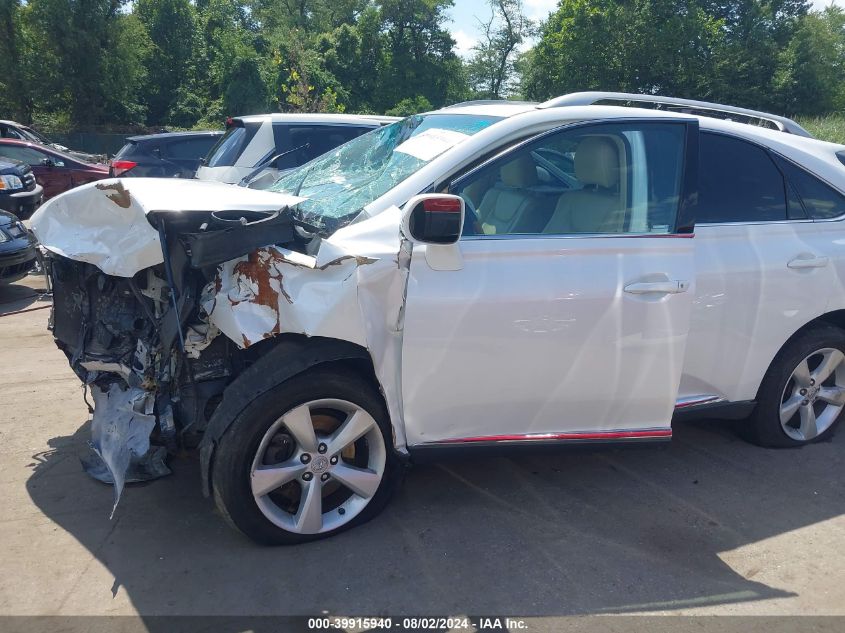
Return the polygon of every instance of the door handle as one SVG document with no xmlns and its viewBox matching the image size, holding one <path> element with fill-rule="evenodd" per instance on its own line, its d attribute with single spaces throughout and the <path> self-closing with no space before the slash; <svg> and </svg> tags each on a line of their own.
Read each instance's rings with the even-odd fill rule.
<svg viewBox="0 0 845 633">
<path fill-rule="evenodd" d="M 687 291 L 689 287 L 689 282 L 677 280 L 666 280 L 668 281 L 646 282 L 637 282 L 629 284 L 624 287 L 625 292 L 631 294 L 648 294 L 652 293 L 671 294 L 679 294 Z"/>
<path fill-rule="evenodd" d="M 787 266 L 791 269 L 797 269 L 820 268 L 827 266 L 829 262 L 829 258 L 826 256 L 819 256 L 799 255 L 788 262 Z"/>
</svg>

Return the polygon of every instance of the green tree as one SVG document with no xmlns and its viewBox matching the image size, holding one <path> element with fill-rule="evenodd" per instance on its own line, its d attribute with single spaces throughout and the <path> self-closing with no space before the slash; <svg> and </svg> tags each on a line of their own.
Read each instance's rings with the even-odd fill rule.
<svg viewBox="0 0 845 633">
<path fill-rule="evenodd" d="M 836 6 L 831 6 L 820 12 L 812 12 L 803 19 L 786 48 L 781 51 L 778 58 L 778 68 L 775 74 L 774 85 L 780 111 L 791 114 L 800 113 L 810 115 L 825 114 L 845 107 L 845 88 L 842 81 L 845 76 L 845 11 Z"/>
<path fill-rule="evenodd" d="M 134 13 L 144 25 L 152 44 L 147 63 L 149 71 L 145 95 L 148 111 L 148 119 L 151 124 L 168 123 L 171 110 L 176 106 L 183 84 L 190 80 L 189 66 L 194 56 L 197 21 L 194 6 L 187 0 L 137 0 L 134 7 Z"/>
<path fill-rule="evenodd" d="M 373 105 L 378 109 L 383 110 L 396 104 L 403 99 L 420 95 L 424 97 L 436 108 L 465 95 L 467 91 L 461 62 L 454 52 L 455 43 L 445 26 L 447 9 L 453 5 L 452 0 L 382 0 L 379 4 L 385 43 L 385 67 L 381 81 L 381 92 Z"/>
<path fill-rule="evenodd" d="M 29 0 L 27 20 L 34 40 L 31 49 L 35 63 L 45 70 L 37 91 L 42 107 L 66 110 L 74 124 L 83 126 L 113 121 L 132 123 L 141 111 L 137 96 L 143 81 L 144 66 L 139 63 L 146 51 L 147 39 L 134 18 L 122 11 L 123 0 Z"/>
<path fill-rule="evenodd" d="M 0 59 L 5 60 L 6 67 L 14 70 L 0 75 L 0 109 L 8 112 L 11 117 L 26 123 L 31 122 L 35 105 L 35 97 L 36 87 L 39 82 L 38 70 L 32 48 L 32 38 L 25 23 L 25 13 L 27 9 L 19 0 L 0 0 Z"/>
<path fill-rule="evenodd" d="M 268 102 L 271 60 L 271 52 L 266 36 L 262 35 L 251 14 L 240 0 L 201 0 L 197 5 L 198 34 L 191 69 L 196 79 L 194 83 L 183 90 L 176 106 L 185 110 L 187 114 L 200 114 L 198 125 L 202 127 L 219 126 L 226 116 L 244 114 L 236 108 L 243 106 L 252 111 L 269 108 Z M 229 87 L 233 81 L 238 83 L 242 89 L 253 91 L 253 95 L 237 95 Z M 242 82 L 238 76 L 241 71 L 248 72 L 248 78 Z"/>
<path fill-rule="evenodd" d="M 514 65 L 517 49 L 534 31 L 534 25 L 525 15 L 521 0 L 488 0 L 492 11 L 489 19 L 481 23 L 483 30 L 483 39 L 474 48 L 474 53 L 468 65 L 469 81 L 478 98 L 499 98 L 509 93 L 514 72 Z"/>
<path fill-rule="evenodd" d="M 638 0 L 622 3 L 611 0 L 562 0 L 557 11 L 541 26 L 539 43 L 519 64 L 522 71 L 521 91 L 528 97 L 538 99 L 580 90 L 605 90 L 650 93 L 670 93 L 679 96 L 697 96 L 707 89 L 704 81 L 714 66 L 714 54 L 721 42 L 723 21 L 708 14 L 693 0 Z"/>
<path fill-rule="evenodd" d="M 406 98 L 397 103 L 393 108 L 388 109 L 385 113 L 390 116 L 399 116 L 403 117 L 432 110 L 432 104 L 423 96 L 418 96 L 411 98 Z"/>
<path fill-rule="evenodd" d="M 723 40 L 715 54 L 715 64 L 706 80 L 708 87 L 706 95 L 715 100 L 753 108 L 766 109 L 776 106 L 777 99 L 773 87 L 773 80 L 778 64 L 779 53 L 789 42 L 807 11 L 808 3 L 803 0 L 774 0 L 767 2 L 760 0 L 700 0 L 707 11 L 722 21 Z"/>
</svg>

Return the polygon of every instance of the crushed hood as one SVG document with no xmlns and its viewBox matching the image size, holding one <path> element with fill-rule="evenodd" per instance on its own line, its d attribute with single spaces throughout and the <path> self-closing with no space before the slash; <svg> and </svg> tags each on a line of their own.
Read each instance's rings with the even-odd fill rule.
<svg viewBox="0 0 845 633">
<path fill-rule="evenodd" d="M 175 212 L 179 213 L 227 211 L 275 211 L 304 200 L 287 194 L 250 189 L 216 182 L 179 179 L 130 178 L 102 180 L 75 188 L 48 201 L 38 209 L 31 219 L 32 230 L 42 245 L 50 251 L 67 258 L 92 264 L 107 274 L 122 277 L 131 277 L 141 270 L 162 263 L 163 257 L 158 233 L 145 216 L 152 212 Z"/>
</svg>

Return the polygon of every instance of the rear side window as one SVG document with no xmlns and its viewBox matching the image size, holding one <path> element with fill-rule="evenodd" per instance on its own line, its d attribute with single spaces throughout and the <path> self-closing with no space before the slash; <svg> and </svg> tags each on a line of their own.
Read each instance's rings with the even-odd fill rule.
<svg viewBox="0 0 845 633">
<path fill-rule="evenodd" d="M 224 135 L 212 149 L 209 154 L 207 162 L 208 167 L 231 166 L 235 164 L 238 158 L 245 149 L 256 133 L 258 129 L 259 125 L 251 125 L 246 127 L 241 123 L 236 122 Z"/>
<path fill-rule="evenodd" d="M 135 141 L 130 141 L 123 146 L 114 156 L 114 159 L 119 159 L 127 157 L 137 153 L 138 151 L 138 145 Z"/>
<path fill-rule="evenodd" d="M 20 140 L 30 140 L 23 136 L 20 132 L 10 127 L 3 126 L 0 130 L 2 132 L 1 136 L 5 138 L 10 138 Z"/>
<path fill-rule="evenodd" d="M 197 160 L 205 157 L 218 138 L 209 136 L 175 141 L 169 143 L 163 147 L 163 155 L 167 158 Z"/>
<path fill-rule="evenodd" d="M 699 196 L 696 218 L 697 223 L 752 222 L 787 220 L 786 184 L 781 173 L 766 151 L 755 145 L 738 139 L 716 134 L 702 133 L 700 137 L 699 174 Z"/>
<path fill-rule="evenodd" d="M 281 169 L 287 169 L 299 166 L 373 129 L 369 127 L 332 125 L 292 125 L 283 127 L 287 138 L 281 151 L 296 150 L 277 160 L 276 168 Z"/>
<path fill-rule="evenodd" d="M 809 217 L 815 219 L 828 219 L 838 217 L 845 214 L 845 197 L 828 185 L 792 163 L 778 156 L 776 159 L 781 169 L 797 192 Z"/>
</svg>

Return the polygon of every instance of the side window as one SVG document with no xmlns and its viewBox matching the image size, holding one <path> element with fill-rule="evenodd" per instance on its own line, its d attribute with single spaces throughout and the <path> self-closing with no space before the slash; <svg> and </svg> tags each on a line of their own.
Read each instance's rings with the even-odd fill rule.
<svg viewBox="0 0 845 633">
<path fill-rule="evenodd" d="M 19 131 L 13 128 L 9 127 L 3 127 L 1 136 L 5 138 L 8 138 L 20 140 L 27 140 Z"/>
<path fill-rule="evenodd" d="M 787 220 L 787 188 L 783 176 L 769 155 L 764 149 L 742 140 L 717 134 L 701 133 L 699 140 L 699 194 L 696 216 L 696 223 L 753 222 Z M 791 209 L 790 217 L 794 217 L 795 212 Z"/>
<path fill-rule="evenodd" d="M 277 160 L 277 169 L 289 169 L 303 164 L 373 129 L 366 127 L 331 125 L 292 125 L 287 127 L 287 141 L 282 151 L 293 149 L 297 150 Z"/>
<path fill-rule="evenodd" d="M 809 217 L 813 219 L 826 219 L 835 218 L 845 214 L 845 196 L 803 169 L 780 157 L 776 157 L 776 161 L 788 180 L 797 192 Z"/>
<path fill-rule="evenodd" d="M 215 137 L 203 137 L 199 138 L 182 140 L 171 142 L 164 147 L 163 153 L 165 157 L 179 159 L 198 160 L 206 155 L 216 139 Z"/>
<path fill-rule="evenodd" d="M 239 124 L 235 124 L 230 127 L 209 152 L 207 159 L 207 167 L 233 166 L 259 130 L 260 124 L 250 124 L 246 126 Z"/>
<path fill-rule="evenodd" d="M 580 126 L 556 132 L 511 152 L 468 174 L 451 185 L 450 191 L 465 198 L 467 211 L 463 235 L 559 235 L 582 234 L 669 233 L 674 230 L 679 206 L 683 173 L 686 125 L 678 123 L 622 123 Z"/>
<path fill-rule="evenodd" d="M 47 155 L 28 147 L 22 146 L 8 146 L 0 146 L 0 156 L 21 161 L 30 165 L 40 165 L 42 161 Z"/>
</svg>

